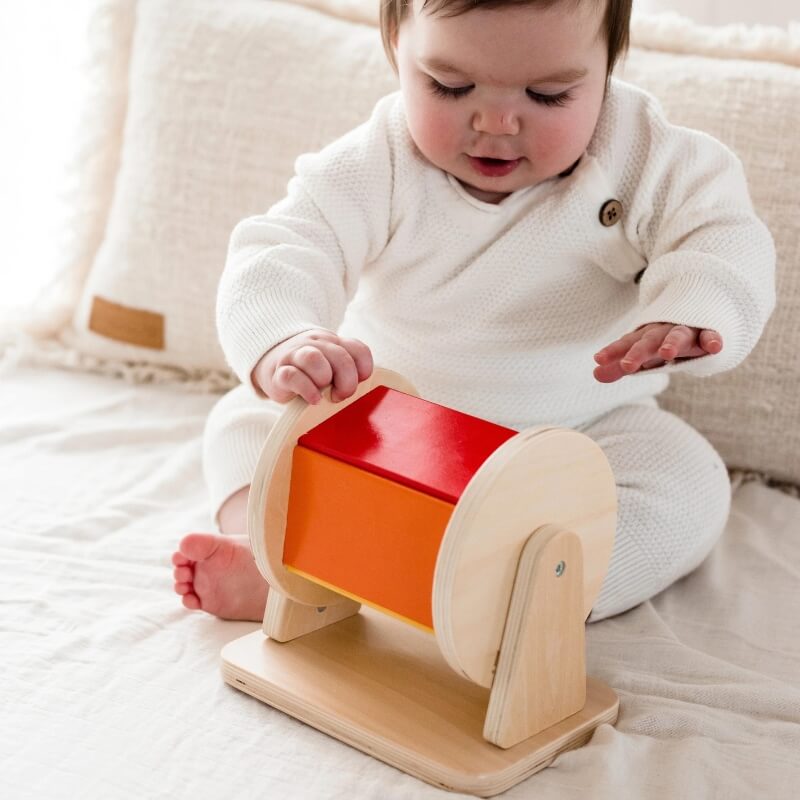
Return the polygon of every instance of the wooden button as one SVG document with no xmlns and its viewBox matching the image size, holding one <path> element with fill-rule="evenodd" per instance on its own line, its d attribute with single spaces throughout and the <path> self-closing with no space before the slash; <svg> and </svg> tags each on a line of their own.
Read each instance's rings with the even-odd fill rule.
<svg viewBox="0 0 800 800">
<path fill-rule="evenodd" d="M 621 203 L 616 199 L 612 199 L 605 202 L 601 208 L 599 218 L 604 227 L 610 227 L 614 225 L 622 219 L 623 207 Z"/>
</svg>

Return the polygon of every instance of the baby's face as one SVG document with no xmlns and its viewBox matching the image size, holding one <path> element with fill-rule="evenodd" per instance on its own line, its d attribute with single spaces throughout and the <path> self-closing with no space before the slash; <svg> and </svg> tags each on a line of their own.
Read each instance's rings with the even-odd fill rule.
<svg viewBox="0 0 800 800">
<path fill-rule="evenodd" d="M 400 27 L 395 48 L 410 134 L 420 151 L 431 163 L 454 176 L 476 198 L 495 204 L 512 192 L 555 176 L 572 166 L 585 151 L 597 122 L 605 91 L 607 50 L 602 24 L 605 2 L 558 3 L 546 9 L 527 5 L 473 10 L 456 17 L 433 16 L 421 10 L 422 0 L 414 0 L 414 7 Z"/>
</svg>

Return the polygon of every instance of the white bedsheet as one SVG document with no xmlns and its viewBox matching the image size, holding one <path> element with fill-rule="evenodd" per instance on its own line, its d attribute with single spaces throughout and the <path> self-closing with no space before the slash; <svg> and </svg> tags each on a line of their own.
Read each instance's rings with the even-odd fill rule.
<svg viewBox="0 0 800 800">
<path fill-rule="evenodd" d="M 223 621 L 183 609 L 172 589 L 170 554 L 183 532 L 211 529 L 200 465 L 201 427 L 216 396 L 187 393 L 175 387 L 133 386 L 112 378 L 57 370 L 16 367 L 0 375 L 0 797 L 16 798 L 171 798 L 418 798 L 453 797 L 321 734 L 227 686 L 221 679 L 219 652 L 223 644 L 259 626 Z M 797 798 L 800 786 L 800 501 L 752 482 L 737 489 L 726 535 L 700 569 L 651 601 L 626 614 L 588 627 L 588 671 L 617 689 L 622 703 L 617 725 L 600 727 L 589 745 L 559 757 L 554 765 L 505 793 L 508 798 Z"/>
</svg>

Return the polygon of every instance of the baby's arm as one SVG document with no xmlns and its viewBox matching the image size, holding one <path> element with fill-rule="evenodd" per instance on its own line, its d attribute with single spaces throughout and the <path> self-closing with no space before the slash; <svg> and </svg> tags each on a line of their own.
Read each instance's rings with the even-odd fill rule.
<svg viewBox="0 0 800 800">
<path fill-rule="evenodd" d="M 627 207 L 623 222 L 627 239 L 635 244 L 648 264 L 639 282 L 639 305 L 618 338 L 607 344 L 596 355 L 595 378 L 606 383 L 644 370 L 679 371 L 705 376 L 728 370 L 739 364 L 755 346 L 775 305 L 775 248 L 768 230 L 755 214 L 741 162 L 727 147 L 704 133 L 668 124 L 656 102 L 649 101 L 619 108 L 619 122 L 635 132 L 633 142 L 616 153 L 617 163 L 626 163 Z"/>
<path fill-rule="evenodd" d="M 392 184 L 390 147 L 386 130 L 387 103 L 381 100 L 369 120 L 317 153 L 302 155 L 295 163 L 296 174 L 289 183 L 287 196 L 266 213 L 240 221 L 232 233 L 226 265 L 219 286 L 217 301 L 217 324 L 220 341 L 228 362 L 242 382 L 250 382 L 259 394 L 289 399 L 287 391 L 311 398 L 314 392 L 302 378 L 304 373 L 319 390 L 326 368 L 318 356 L 323 356 L 339 395 L 351 386 L 354 373 L 361 381 L 368 365 L 364 344 L 343 344 L 335 333 L 356 290 L 362 271 L 383 249 L 388 238 Z M 298 348 L 296 336 L 306 334 Z"/>
</svg>

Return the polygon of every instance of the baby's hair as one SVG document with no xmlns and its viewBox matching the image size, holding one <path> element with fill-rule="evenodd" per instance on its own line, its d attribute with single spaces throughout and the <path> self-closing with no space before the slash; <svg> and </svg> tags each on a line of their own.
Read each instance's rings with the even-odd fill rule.
<svg viewBox="0 0 800 800">
<path fill-rule="evenodd" d="M 570 2 L 577 7 L 581 2 L 606 3 L 603 27 L 607 44 L 607 77 L 610 76 L 617 61 L 627 50 L 629 43 L 629 31 L 632 0 L 423 0 L 422 8 L 432 15 L 437 14 L 448 17 L 458 16 L 476 8 L 494 8 L 513 5 L 533 5 L 548 8 L 558 3 Z M 412 9 L 413 0 L 381 0 L 380 13 L 380 22 L 383 45 L 390 63 L 396 73 L 398 69 L 392 46 L 392 41 L 401 23 Z"/>
</svg>

